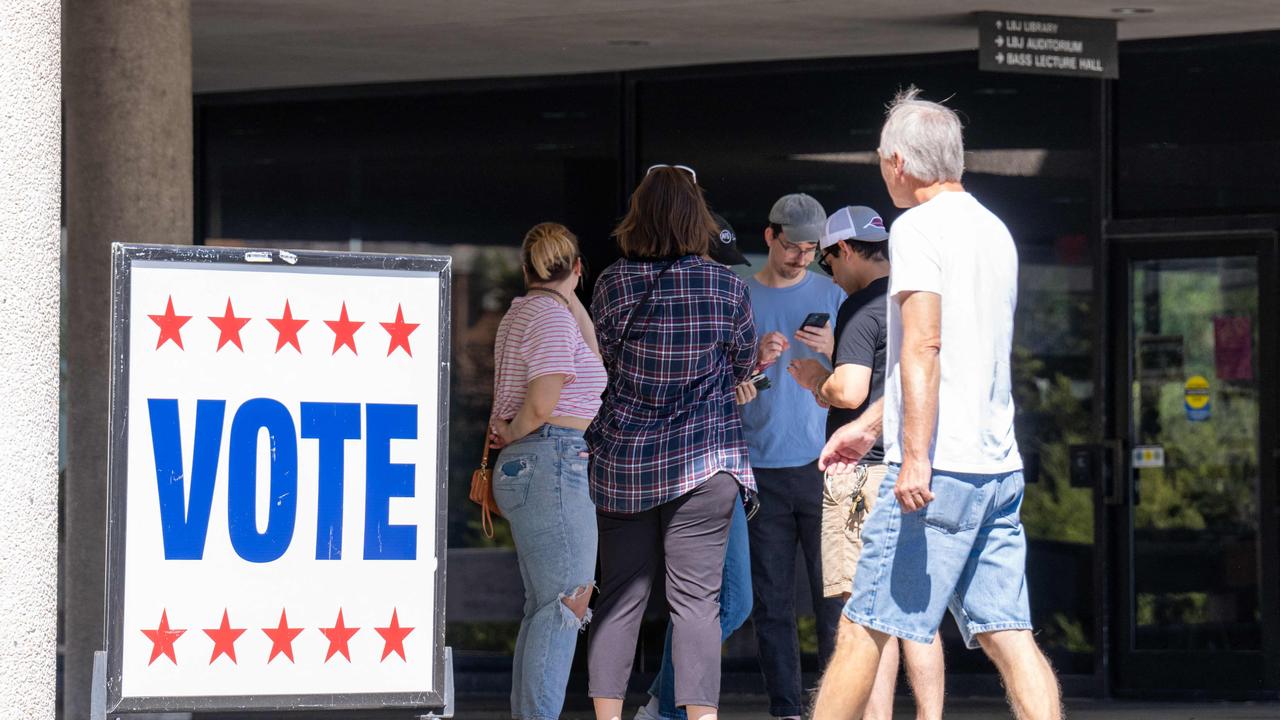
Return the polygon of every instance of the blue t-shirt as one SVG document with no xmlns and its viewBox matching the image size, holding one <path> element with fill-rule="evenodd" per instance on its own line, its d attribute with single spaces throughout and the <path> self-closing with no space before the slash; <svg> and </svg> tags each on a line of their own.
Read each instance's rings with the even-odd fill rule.
<svg viewBox="0 0 1280 720">
<path fill-rule="evenodd" d="M 747 279 L 758 338 L 772 331 L 781 332 L 791 345 L 766 372 L 773 386 L 760 392 L 755 400 L 740 408 L 752 467 L 775 468 L 803 466 L 817 459 L 825 442 L 826 410 L 816 403 L 812 393 L 802 388 L 786 371 L 789 361 L 798 358 L 815 358 L 830 368 L 830 361 L 799 342 L 794 336 L 807 315 L 814 312 L 828 313 L 833 324 L 846 294 L 826 277 L 807 271 L 805 278 L 795 285 L 783 288 L 766 287 L 753 277 Z"/>
</svg>

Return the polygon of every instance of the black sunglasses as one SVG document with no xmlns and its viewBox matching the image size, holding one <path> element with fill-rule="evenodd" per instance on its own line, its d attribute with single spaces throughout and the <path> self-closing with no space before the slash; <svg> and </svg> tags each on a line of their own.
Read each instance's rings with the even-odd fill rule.
<svg viewBox="0 0 1280 720">
<path fill-rule="evenodd" d="M 832 245 L 831 247 L 821 250 L 817 259 L 816 262 L 819 268 L 825 273 L 831 277 L 833 274 L 832 269 L 828 259 L 828 257 L 832 250 L 836 246 Z"/>
</svg>

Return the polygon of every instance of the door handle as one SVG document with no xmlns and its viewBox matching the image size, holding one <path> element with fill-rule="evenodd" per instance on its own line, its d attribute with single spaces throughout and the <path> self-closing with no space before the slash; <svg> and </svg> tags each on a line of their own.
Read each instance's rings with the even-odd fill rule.
<svg viewBox="0 0 1280 720">
<path fill-rule="evenodd" d="M 1070 446 L 1069 451 L 1070 461 L 1070 484 L 1074 487 L 1096 487 L 1106 505 L 1118 505 L 1124 502 L 1126 483 L 1122 481 L 1125 468 L 1123 451 L 1124 443 L 1119 440 L 1105 440 L 1098 443 Z"/>
<path fill-rule="evenodd" d="M 1115 506 L 1124 504 L 1129 484 L 1127 480 L 1129 467 L 1125 455 L 1125 442 L 1121 439 L 1111 439 L 1103 441 L 1100 445 L 1103 457 L 1102 466 L 1102 492 L 1104 504 Z"/>
</svg>

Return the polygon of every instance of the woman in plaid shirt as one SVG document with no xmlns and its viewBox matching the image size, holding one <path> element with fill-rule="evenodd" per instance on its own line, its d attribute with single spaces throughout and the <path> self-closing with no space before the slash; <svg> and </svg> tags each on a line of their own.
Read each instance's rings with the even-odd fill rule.
<svg viewBox="0 0 1280 720">
<path fill-rule="evenodd" d="M 695 720 L 708 720 L 716 716 L 720 679 L 719 596 L 730 516 L 741 488 L 753 493 L 755 488 L 735 400 L 735 387 L 748 377 L 756 361 L 756 336 L 746 285 L 733 272 L 705 257 L 718 229 L 706 206 L 692 170 L 682 167 L 654 166 L 632 196 L 629 212 L 614 233 L 624 257 L 604 271 L 596 284 L 592 305 L 601 355 L 610 377 L 602 406 L 586 435 L 591 452 L 590 487 L 599 529 L 600 588 L 589 645 L 590 692 L 598 720 L 620 719 L 640 623 L 655 573 L 664 569 L 672 624 L 677 703 Z"/>
</svg>

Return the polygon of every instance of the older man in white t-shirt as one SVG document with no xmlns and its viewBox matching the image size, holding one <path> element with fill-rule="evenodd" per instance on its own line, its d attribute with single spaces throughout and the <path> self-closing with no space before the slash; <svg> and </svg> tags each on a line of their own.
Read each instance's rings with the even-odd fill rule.
<svg viewBox="0 0 1280 720">
<path fill-rule="evenodd" d="M 864 548 L 839 631 L 837 648 L 821 685 L 813 720 L 834 720 L 862 716 L 880 653 L 889 635 L 928 644 L 949 608 L 969 648 L 982 647 L 1000 671 L 1016 716 L 1021 720 L 1059 720 L 1061 713 L 1060 691 L 1055 674 L 1033 639 L 1025 577 L 1026 541 L 1019 515 L 1023 494 L 1022 464 L 1013 430 L 1014 413 L 1009 368 L 1017 290 L 1017 252 L 1007 227 L 962 187 L 963 147 L 960 120 L 950 108 L 918 99 L 914 88 L 896 97 L 882 131 L 880 150 L 882 175 L 896 206 L 909 209 L 891 226 L 887 367 L 885 399 L 833 435 L 821 455 L 822 466 L 857 462 L 883 430 L 888 475 L 862 535 Z"/>
</svg>

